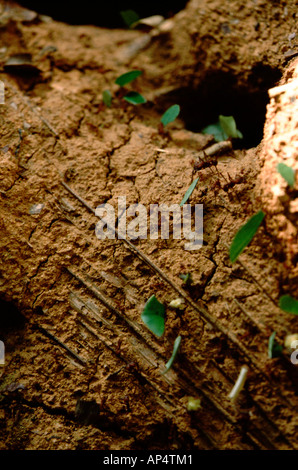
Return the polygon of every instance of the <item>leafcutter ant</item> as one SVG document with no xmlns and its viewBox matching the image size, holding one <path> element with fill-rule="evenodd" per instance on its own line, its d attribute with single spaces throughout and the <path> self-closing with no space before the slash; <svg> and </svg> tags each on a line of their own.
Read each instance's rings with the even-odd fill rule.
<svg viewBox="0 0 298 470">
<path fill-rule="evenodd" d="M 205 157 L 204 161 L 200 156 L 199 156 L 197 160 L 194 162 L 193 167 L 193 171 L 194 173 L 199 171 L 203 169 L 209 168 L 214 166 L 216 169 L 218 162 L 216 158 L 208 157 L 208 155 L 203 151 L 202 151 Z"/>
</svg>

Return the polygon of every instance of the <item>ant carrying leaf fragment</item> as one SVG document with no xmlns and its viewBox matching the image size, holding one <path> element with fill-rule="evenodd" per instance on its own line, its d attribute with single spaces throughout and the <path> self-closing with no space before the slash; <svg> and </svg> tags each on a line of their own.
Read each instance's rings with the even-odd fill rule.
<svg viewBox="0 0 298 470">
<path fill-rule="evenodd" d="M 162 134 L 164 131 L 164 127 L 166 126 L 175 120 L 178 116 L 180 112 L 180 106 L 177 104 L 175 104 L 171 106 L 165 111 L 160 120 L 159 127 L 159 132 Z"/>
<path fill-rule="evenodd" d="M 175 360 L 178 353 L 181 341 L 181 336 L 178 336 L 175 340 L 173 348 L 172 356 L 166 364 L 166 368 L 165 371 L 161 374 L 165 374 L 169 371 L 173 364 Z"/>
<path fill-rule="evenodd" d="M 120 15 L 121 15 L 123 21 L 128 28 L 133 29 L 134 27 L 134 25 L 136 25 L 140 18 L 139 15 L 133 10 L 130 9 L 126 10 L 120 11 Z"/>
<path fill-rule="evenodd" d="M 127 92 L 124 87 L 133 81 L 143 73 L 139 70 L 132 70 L 121 75 L 114 81 L 120 88 L 117 93 L 118 97 L 123 99 L 127 102 L 131 104 L 136 105 L 142 104 L 147 102 L 146 98 L 145 98 L 139 93 L 135 91 L 131 91 Z M 111 107 L 112 103 L 112 95 L 110 90 L 103 90 L 102 95 L 103 102 L 107 107 Z"/>
<path fill-rule="evenodd" d="M 209 125 L 202 130 L 202 134 L 209 134 L 213 135 L 216 142 L 221 142 L 226 140 L 230 138 L 231 139 L 235 138 L 242 139 L 243 137 L 242 133 L 237 129 L 235 120 L 233 116 L 227 116 L 219 115 L 219 119 L 216 123 Z"/>
<path fill-rule="evenodd" d="M 278 357 L 282 355 L 283 347 L 277 343 L 275 339 L 276 333 L 277 332 L 273 332 L 270 337 L 268 343 L 268 356 L 270 359 Z"/>
<path fill-rule="evenodd" d="M 154 294 L 153 294 L 147 302 L 146 302 L 145 306 L 141 315 L 142 320 L 145 324 L 156 336 L 160 337 L 163 335 L 165 328 L 165 308 L 163 304 L 158 301 Z"/>
<path fill-rule="evenodd" d="M 298 315 L 298 300 L 289 295 L 283 295 L 279 300 L 279 305 L 282 310 L 291 314 Z"/>
<path fill-rule="evenodd" d="M 187 273 L 185 274 L 181 274 L 180 273 L 179 278 L 182 279 L 184 285 L 188 286 L 192 284 L 192 278 L 191 273 Z"/>
<path fill-rule="evenodd" d="M 230 255 L 230 259 L 232 263 L 237 259 L 244 249 L 251 241 L 257 231 L 263 220 L 266 214 L 262 211 L 260 211 L 253 215 L 239 230 L 236 234 L 232 242 L 229 253 Z"/>
<path fill-rule="evenodd" d="M 102 92 L 102 96 L 104 104 L 108 107 L 111 107 L 112 101 L 112 95 L 110 91 L 111 90 L 105 90 Z"/>
<path fill-rule="evenodd" d="M 136 105 L 145 103 L 148 101 L 142 95 L 137 92 L 133 91 L 131 91 L 125 95 L 123 99 L 132 104 Z"/>
<path fill-rule="evenodd" d="M 195 188 L 199 180 L 199 177 L 197 177 L 191 184 L 187 191 L 186 192 L 180 204 L 180 207 L 184 205 L 188 200 Z"/>
<path fill-rule="evenodd" d="M 134 71 L 127 72 L 119 76 L 115 81 L 116 84 L 122 87 L 133 81 L 139 76 L 142 74 L 142 71 L 138 70 L 132 70 Z"/>
</svg>

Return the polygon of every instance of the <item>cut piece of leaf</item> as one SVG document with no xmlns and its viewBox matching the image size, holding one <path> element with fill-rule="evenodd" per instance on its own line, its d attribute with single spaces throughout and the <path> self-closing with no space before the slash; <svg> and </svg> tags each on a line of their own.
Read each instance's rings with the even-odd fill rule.
<svg viewBox="0 0 298 470">
<path fill-rule="evenodd" d="M 140 94 L 136 92 L 132 91 L 128 93 L 128 94 L 124 96 L 124 100 L 125 100 L 130 103 L 136 105 L 146 103 L 147 100 Z"/>
<path fill-rule="evenodd" d="M 268 344 L 268 356 L 270 359 L 273 358 L 281 356 L 282 354 L 283 347 L 276 342 L 275 340 L 276 332 L 273 332 L 269 339 Z"/>
<path fill-rule="evenodd" d="M 103 101 L 104 103 L 107 107 L 111 107 L 112 99 L 112 95 L 110 91 L 111 90 L 104 90 L 102 94 Z"/>
<path fill-rule="evenodd" d="M 167 361 L 165 368 L 166 366 L 165 372 L 164 370 L 162 374 L 166 374 L 172 366 L 174 362 L 178 352 L 180 346 L 181 340 L 181 336 L 178 336 L 175 340 L 174 344 L 173 349 L 172 355 L 168 362 Z"/>
<path fill-rule="evenodd" d="M 244 224 L 236 234 L 231 244 L 229 253 L 232 264 L 242 252 L 244 249 L 251 241 L 257 231 L 265 216 L 265 213 L 262 211 L 260 211 L 254 215 L 249 219 L 247 223 Z"/>
<path fill-rule="evenodd" d="M 242 133 L 236 128 L 236 124 L 233 116 L 226 116 L 220 115 L 218 122 L 213 124 L 209 125 L 202 130 L 202 133 L 206 134 L 210 134 L 214 136 L 214 139 L 218 142 L 224 141 L 229 138 L 243 138 Z"/>
<path fill-rule="evenodd" d="M 134 71 L 127 72 L 119 76 L 115 81 L 116 84 L 120 86 L 123 86 L 131 82 L 136 79 L 136 78 L 142 74 L 142 71 L 138 70 L 132 70 Z"/>
<path fill-rule="evenodd" d="M 188 274 L 181 274 L 180 273 L 179 278 L 183 280 L 183 284 L 187 285 L 191 285 L 192 283 L 192 277 L 191 273 L 186 273 Z"/>
<path fill-rule="evenodd" d="M 284 179 L 285 179 L 289 186 L 293 188 L 295 184 L 295 170 L 283 163 L 279 163 L 277 166 L 277 170 Z"/>
<path fill-rule="evenodd" d="M 228 139 L 228 135 L 224 132 L 219 122 L 214 124 L 209 125 L 202 130 L 202 133 L 205 134 L 209 134 L 214 136 L 215 141 L 219 142 L 224 141 Z"/>
<path fill-rule="evenodd" d="M 298 315 L 298 300 L 297 300 L 289 295 L 285 295 L 279 298 L 279 305 L 281 309 L 288 313 L 295 314 L 293 315 Z"/>
<path fill-rule="evenodd" d="M 235 138 L 243 138 L 243 136 L 241 132 L 237 129 L 236 124 L 236 123 L 233 116 L 226 116 L 220 115 L 219 118 L 219 122 L 221 127 L 223 131 L 228 137 Z"/>
<path fill-rule="evenodd" d="M 160 120 L 163 125 L 164 126 L 165 126 L 172 122 L 176 119 L 180 112 L 180 107 L 178 104 L 174 104 L 165 111 Z"/>
<path fill-rule="evenodd" d="M 191 184 L 187 191 L 186 192 L 180 204 L 180 206 L 183 206 L 188 200 L 195 188 L 199 179 L 199 177 L 197 177 Z"/>
<path fill-rule="evenodd" d="M 134 10 L 128 9 L 129 10 L 120 11 L 120 14 L 126 26 L 130 28 L 134 26 L 133 25 L 139 21 L 139 16 Z"/>
<path fill-rule="evenodd" d="M 153 294 L 147 302 L 146 302 L 145 306 L 141 315 L 141 319 L 145 324 L 155 335 L 159 337 L 163 335 L 165 328 L 165 323 L 164 319 L 165 315 L 165 308 L 163 304 L 158 301 Z"/>
</svg>

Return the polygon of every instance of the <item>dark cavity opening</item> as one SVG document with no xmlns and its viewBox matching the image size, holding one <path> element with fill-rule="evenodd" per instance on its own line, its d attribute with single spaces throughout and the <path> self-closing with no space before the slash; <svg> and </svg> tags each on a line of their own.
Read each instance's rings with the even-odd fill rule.
<svg viewBox="0 0 298 470">
<path fill-rule="evenodd" d="M 5 301 L 0 299 L 0 334 L 3 334 L 11 330 L 23 329 L 25 322 L 25 318 L 13 303 Z"/>
<path fill-rule="evenodd" d="M 186 0 L 151 0 L 147 2 L 142 2 L 135 0 L 113 0 L 105 1 L 99 0 L 95 1 L 87 0 L 83 2 L 64 2 L 55 0 L 42 2 L 35 0 L 23 0 L 19 2 L 22 6 L 35 11 L 40 14 L 51 16 L 54 20 L 77 25 L 89 24 L 109 28 L 124 28 L 125 24 L 121 16 L 120 11 L 131 10 L 136 12 L 140 18 L 146 17 L 159 14 L 167 18 L 184 9 L 187 2 Z"/>
<path fill-rule="evenodd" d="M 214 71 L 207 72 L 197 88 L 187 87 L 176 90 L 163 97 L 163 103 L 158 103 L 164 108 L 176 103 L 179 104 L 181 109 L 179 117 L 184 121 L 186 129 L 195 132 L 200 132 L 205 127 L 210 124 L 217 123 L 219 115 L 233 116 L 236 122 L 237 128 L 243 133 L 243 139 L 238 139 L 234 141 L 234 148 L 249 148 L 257 146 L 261 141 L 263 137 L 263 131 L 266 114 L 266 106 L 269 102 L 268 93 L 268 89 L 274 86 L 281 77 L 281 72 L 270 68 L 261 64 L 253 69 L 249 78 L 246 83 L 240 84 L 232 72 Z"/>
</svg>

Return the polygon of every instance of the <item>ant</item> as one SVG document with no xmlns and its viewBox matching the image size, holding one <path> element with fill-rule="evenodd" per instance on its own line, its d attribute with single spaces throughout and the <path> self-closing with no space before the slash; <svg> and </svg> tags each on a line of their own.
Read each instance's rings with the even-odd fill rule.
<svg viewBox="0 0 298 470">
<path fill-rule="evenodd" d="M 219 173 L 217 167 L 218 162 L 216 158 L 208 157 L 208 155 L 203 151 L 202 151 L 204 156 L 207 158 L 203 160 L 199 155 L 198 159 L 196 161 L 192 161 L 193 169 L 193 173 L 197 172 L 203 169 L 214 167 L 216 168 L 218 175 Z"/>
<path fill-rule="evenodd" d="M 129 362 L 125 367 L 129 372 L 133 373 L 138 371 L 138 366 L 136 362 Z"/>
<path fill-rule="evenodd" d="M 217 175 L 217 179 L 213 185 L 213 189 L 217 195 L 220 189 L 226 192 L 230 189 L 234 188 L 235 185 L 241 183 L 243 177 L 242 173 L 239 177 L 232 179 L 228 173 L 228 181 L 224 176 L 224 175 L 220 173 L 217 167 L 218 163 L 217 158 L 208 156 L 204 151 L 202 151 L 206 159 L 204 160 L 199 156 L 195 162 L 192 161 L 193 169 L 193 174 L 203 169 L 208 168 L 215 168 Z M 220 182 L 220 177 L 224 179 L 225 183 Z M 237 199 L 240 201 L 237 193 L 236 192 Z"/>
<path fill-rule="evenodd" d="M 127 395 L 125 395 L 123 399 L 126 409 L 127 412 L 131 411 L 130 410 L 130 403 L 129 396 Z"/>
<path fill-rule="evenodd" d="M 119 374 L 122 370 L 126 370 L 134 374 L 134 373 L 138 373 L 138 364 L 135 362 L 129 362 L 119 368 L 118 370 L 108 375 L 110 376 L 106 377 L 109 379 Z"/>
<path fill-rule="evenodd" d="M 210 168 L 215 168 L 218 178 L 223 177 L 221 178 L 225 179 L 224 175 L 221 174 L 217 168 L 218 162 L 217 158 L 215 157 L 208 156 L 204 150 L 202 150 L 202 152 L 205 157 L 204 161 L 199 155 L 198 158 L 195 162 L 192 162 L 193 166 L 193 174 L 203 169 Z"/>
<path fill-rule="evenodd" d="M 228 173 L 229 180 L 228 182 L 223 185 L 222 184 L 222 189 L 226 192 L 230 189 L 234 187 L 237 183 L 238 184 L 242 182 L 242 176 L 240 176 L 236 178 L 232 179 L 230 175 Z"/>
<path fill-rule="evenodd" d="M 117 344 L 117 346 L 115 352 L 117 356 L 120 355 L 121 351 L 122 340 L 123 339 L 119 338 Z"/>
<path fill-rule="evenodd" d="M 217 158 L 208 156 L 203 150 L 202 152 L 205 157 L 204 161 L 199 155 L 197 160 L 191 162 L 193 166 L 193 174 L 203 169 L 210 168 L 215 168 L 217 174 L 218 180 L 216 186 L 220 188 L 220 183 L 219 179 L 221 176 L 224 180 L 225 179 L 224 177 L 219 171 L 217 167 L 218 163 Z"/>
</svg>

